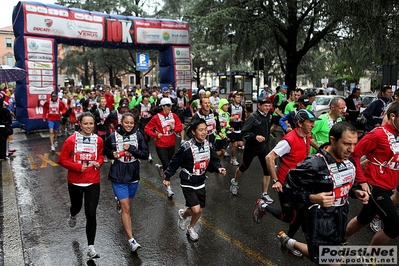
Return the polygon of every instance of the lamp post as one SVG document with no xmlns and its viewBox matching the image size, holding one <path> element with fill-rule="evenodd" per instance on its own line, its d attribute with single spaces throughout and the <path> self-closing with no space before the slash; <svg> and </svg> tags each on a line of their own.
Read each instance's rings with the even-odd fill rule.
<svg viewBox="0 0 399 266">
<path fill-rule="evenodd" d="M 234 87 L 234 78 L 232 70 L 232 63 L 233 59 L 232 52 L 232 48 L 233 40 L 235 36 L 235 32 L 233 31 L 229 33 L 228 32 L 227 38 L 228 36 L 230 47 L 230 91 L 233 91 Z"/>
<path fill-rule="evenodd" d="M 258 97 L 260 84 L 260 78 L 259 73 L 260 75 L 259 70 L 260 66 L 259 62 L 260 58 L 260 51 L 257 47 L 256 51 L 257 55 L 257 63 L 256 61 L 257 65 L 256 67 L 257 71 L 257 80 L 256 82 L 257 86 L 256 97 Z"/>
</svg>

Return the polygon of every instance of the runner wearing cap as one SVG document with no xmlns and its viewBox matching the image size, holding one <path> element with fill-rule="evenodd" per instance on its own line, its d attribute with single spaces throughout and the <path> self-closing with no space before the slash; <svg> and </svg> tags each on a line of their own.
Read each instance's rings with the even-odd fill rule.
<svg viewBox="0 0 399 266">
<path fill-rule="evenodd" d="M 302 96 L 296 100 L 296 104 L 293 106 L 297 109 L 291 111 L 281 118 L 279 122 L 281 126 L 285 133 L 289 132 L 297 127 L 296 118 L 296 114 L 298 110 L 307 109 L 307 106 L 312 105 L 307 97 L 308 96 Z"/>
<path fill-rule="evenodd" d="M 180 133 L 183 127 L 181 122 L 177 115 L 171 112 L 172 106 L 173 104 L 170 98 L 163 98 L 160 100 L 159 107 L 163 109 L 159 113 L 154 115 L 144 128 L 144 132 L 149 136 L 155 140 L 155 145 L 157 154 L 160 160 L 162 165 L 156 164 L 155 166 L 157 169 L 160 177 L 163 179 L 163 172 L 167 167 L 175 152 L 176 137 L 176 133 Z M 170 185 L 167 188 L 167 194 L 168 198 L 172 198 L 174 194 Z"/>
<path fill-rule="evenodd" d="M 287 235 L 292 238 L 299 228 L 302 216 L 301 210 L 303 205 L 296 204 L 289 199 L 283 192 L 282 187 L 285 181 L 287 173 L 291 168 L 295 168 L 297 164 L 301 162 L 309 155 L 310 147 L 311 130 L 314 126 L 314 122 L 319 119 L 315 117 L 312 113 L 306 110 L 300 110 L 296 113 L 295 120 L 297 120 L 297 128 L 283 136 L 283 137 L 266 157 L 266 164 L 273 183 L 272 188 L 274 191 L 278 192 L 281 209 L 273 208 L 266 199 L 260 198 L 256 201 L 255 208 L 253 212 L 253 218 L 256 223 L 259 223 L 266 211 L 270 213 L 276 218 L 282 221 L 290 224 L 289 230 Z M 296 256 L 300 257 L 303 255 L 295 249 L 291 253 Z M 275 167 L 277 159 L 280 159 L 280 163 L 277 172 Z"/>
</svg>

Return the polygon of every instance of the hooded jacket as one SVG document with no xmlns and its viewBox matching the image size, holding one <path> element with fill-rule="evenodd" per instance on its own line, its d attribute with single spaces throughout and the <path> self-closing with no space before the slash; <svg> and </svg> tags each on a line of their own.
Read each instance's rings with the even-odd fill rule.
<svg viewBox="0 0 399 266">
<path fill-rule="evenodd" d="M 105 153 L 108 158 L 115 160 L 111 166 L 108 177 L 109 180 L 116 183 L 129 183 L 136 182 L 140 180 L 140 163 L 138 159 L 147 159 L 149 154 L 148 149 L 145 143 L 144 138 L 140 131 L 137 130 L 139 126 L 135 125 L 132 131 L 128 132 L 124 131 L 120 126 L 117 130 L 117 133 L 113 132 L 106 140 L 105 145 Z M 113 152 L 123 152 L 117 146 L 116 134 L 119 134 L 124 140 L 133 138 L 137 136 L 137 147 L 131 144 L 127 152 L 134 156 L 135 160 L 128 162 L 121 162 L 118 158 L 114 157 Z"/>
</svg>

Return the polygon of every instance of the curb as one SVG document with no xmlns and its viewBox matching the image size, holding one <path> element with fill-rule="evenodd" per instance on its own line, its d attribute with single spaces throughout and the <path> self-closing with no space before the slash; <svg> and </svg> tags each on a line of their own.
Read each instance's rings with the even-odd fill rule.
<svg viewBox="0 0 399 266">
<path fill-rule="evenodd" d="M 0 162 L 2 165 L 1 169 L 3 196 L 3 239 L 4 265 L 25 265 L 23 253 L 21 233 L 19 218 L 19 213 L 17 203 L 15 184 L 11 168 L 11 160 L 6 160 L 8 161 Z"/>
</svg>

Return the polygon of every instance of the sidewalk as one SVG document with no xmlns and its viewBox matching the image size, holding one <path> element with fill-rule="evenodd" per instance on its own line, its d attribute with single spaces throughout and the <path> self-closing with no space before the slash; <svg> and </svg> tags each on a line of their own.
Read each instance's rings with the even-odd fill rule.
<svg viewBox="0 0 399 266">
<path fill-rule="evenodd" d="M 0 207 L 2 211 L 0 216 L 2 227 L 2 232 L 0 232 L 2 245 L 1 250 L 3 255 L 0 259 L 0 265 L 25 265 L 22 247 L 21 233 L 20 226 L 17 203 L 14 179 L 12 174 L 11 165 L 11 159 L 0 163 L 1 195 L 2 198 Z"/>
</svg>

